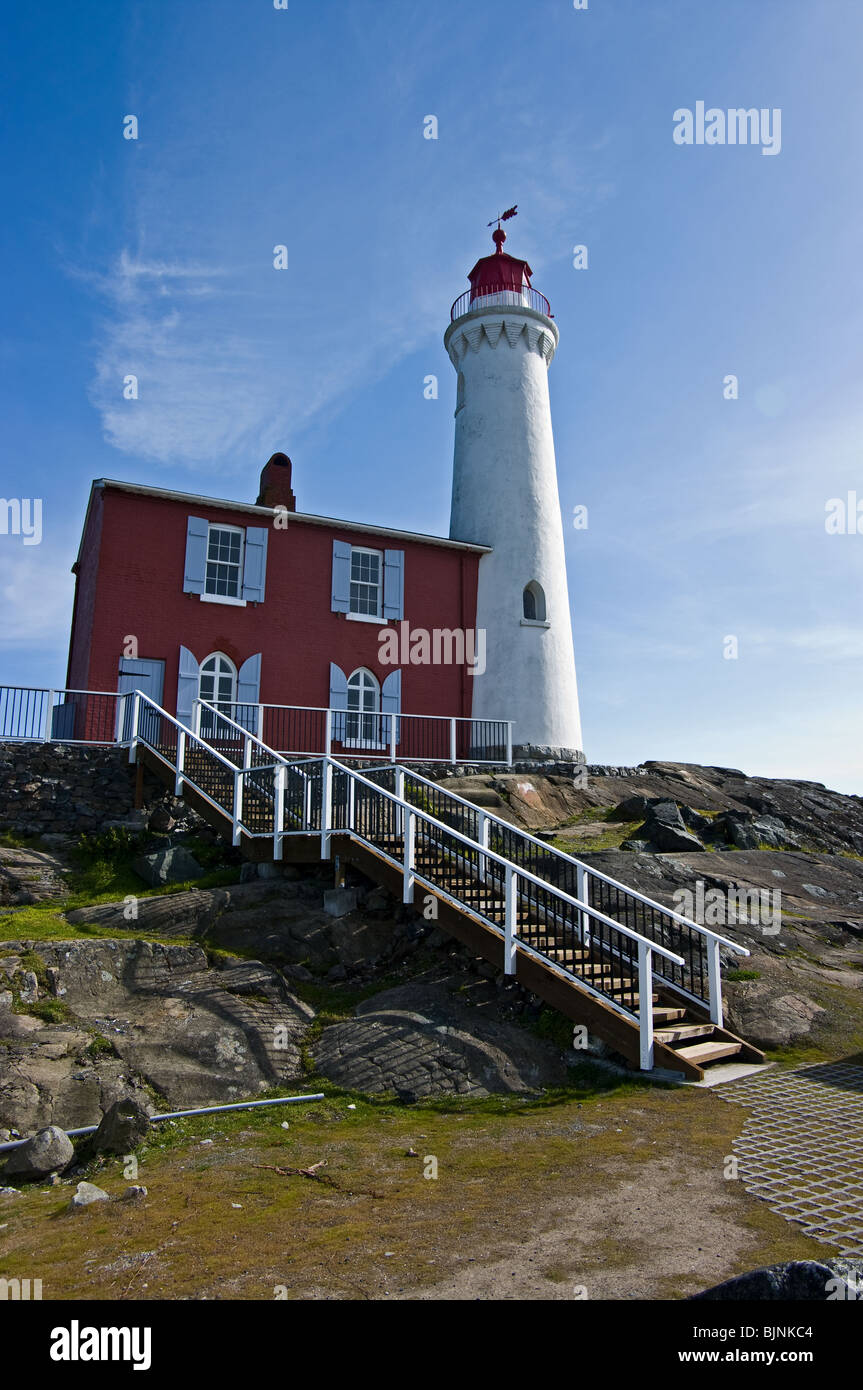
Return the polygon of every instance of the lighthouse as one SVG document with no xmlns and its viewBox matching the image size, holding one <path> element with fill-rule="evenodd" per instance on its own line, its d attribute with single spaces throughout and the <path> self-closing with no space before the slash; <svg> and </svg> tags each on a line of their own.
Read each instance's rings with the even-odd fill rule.
<svg viewBox="0 0 863 1390">
<path fill-rule="evenodd" d="M 548 371 L 560 338 L 547 300 L 531 286 L 531 266 L 503 251 L 506 234 L 499 223 L 493 234 L 495 253 L 480 259 L 469 274 L 470 288 L 453 305 L 444 344 L 457 375 L 454 458 L 450 539 L 492 546 L 479 565 L 476 628 L 486 630 L 486 670 L 473 678 L 473 719 L 512 718 L 516 756 L 583 761 L 582 744 L 563 535 L 548 385 Z"/>
</svg>

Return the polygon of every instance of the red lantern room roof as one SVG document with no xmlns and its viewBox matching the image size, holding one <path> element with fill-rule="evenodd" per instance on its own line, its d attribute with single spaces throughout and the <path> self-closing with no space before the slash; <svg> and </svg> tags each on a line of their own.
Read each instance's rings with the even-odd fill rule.
<svg viewBox="0 0 863 1390">
<path fill-rule="evenodd" d="M 524 286 L 530 287 L 531 269 L 527 262 L 511 256 L 502 249 L 507 233 L 500 226 L 492 233 L 496 248 L 495 254 L 480 259 L 468 275 L 471 286 L 471 301 L 477 297 L 501 290 L 521 291 Z"/>
<path fill-rule="evenodd" d="M 469 273 L 470 289 L 456 299 L 451 309 L 451 322 L 469 313 L 499 306 L 529 308 L 553 319 L 547 298 L 531 287 L 532 270 L 527 262 L 509 255 L 502 250 L 507 235 L 499 225 L 493 233 L 496 250 L 494 254 L 481 258 Z"/>
</svg>

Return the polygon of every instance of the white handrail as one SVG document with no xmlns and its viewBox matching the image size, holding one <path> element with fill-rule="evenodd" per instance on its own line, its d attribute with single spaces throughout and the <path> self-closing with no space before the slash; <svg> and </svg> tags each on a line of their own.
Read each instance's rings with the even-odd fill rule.
<svg viewBox="0 0 863 1390">
<path fill-rule="evenodd" d="M 680 924 L 691 928 L 740 954 L 749 956 L 750 951 L 737 943 L 647 897 L 590 865 L 555 847 L 488 810 L 445 788 L 439 783 L 409 769 L 404 769 L 405 774 L 441 792 L 450 799 L 463 805 L 542 849 L 545 853 L 567 862 L 633 897 L 645 905 L 660 911 Z M 388 771 L 397 765 L 390 764 L 375 771 L 381 772 Z"/>
<path fill-rule="evenodd" d="M 489 848 L 485 848 L 477 841 L 445 824 L 421 809 L 402 800 L 395 794 L 375 784 L 358 772 L 333 757 L 318 760 L 333 765 L 356 781 L 361 782 L 380 795 L 400 806 L 402 810 L 419 817 L 436 829 L 456 839 L 506 868 L 512 868 L 518 877 L 532 883 L 572 906 L 611 927 L 634 941 L 646 943 L 652 950 L 679 965 L 685 965 L 684 958 L 617 921 L 608 917 L 590 905 L 516 864 Z M 337 828 L 329 827 L 327 834 L 338 833 Z M 375 843 L 371 840 L 366 840 L 370 845 Z M 355 832 L 359 838 L 366 838 Z"/>
</svg>

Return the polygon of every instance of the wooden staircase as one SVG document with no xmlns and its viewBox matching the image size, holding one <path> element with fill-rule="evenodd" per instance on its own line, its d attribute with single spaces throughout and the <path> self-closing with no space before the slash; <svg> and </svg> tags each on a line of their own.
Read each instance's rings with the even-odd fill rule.
<svg viewBox="0 0 863 1390">
<path fill-rule="evenodd" d="M 421 776 L 392 767 L 364 775 L 332 759 L 310 759 L 289 763 L 238 726 L 213 743 L 187 730 L 141 695 L 139 699 L 161 715 L 161 738 L 151 736 L 152 719 L 128 739 L 131 757 L 146 764 L 248 857 L 259 861 L 280 858 L 301 862 L 335 856 L 337 872 L 350 863 L 408 903 L 422 907 L 430 894 L 437 899 L 437 921 L 445 930 L 638 1067 L 648 1065 L 700 1082 L 707 1066 L 731 1059 L 762 1064 L 764 1054 L 714 1021 L 722 1009 L 710 1003 L 719 968 L 714 968 L 708 999 L 705 960 L 721 939 L 731 951 L 749 952 L 545 845 L 505 822 L 498 821 L 492 850 L 485 820 L 497 819 Z M 651 1039 L 639 991 L 639 973 L 650 986 Z M 596 879 L 596 902 L 591 904 L 586 875 Z M 381 785 L 390 772 L 395 791 Z"/>
</svg>

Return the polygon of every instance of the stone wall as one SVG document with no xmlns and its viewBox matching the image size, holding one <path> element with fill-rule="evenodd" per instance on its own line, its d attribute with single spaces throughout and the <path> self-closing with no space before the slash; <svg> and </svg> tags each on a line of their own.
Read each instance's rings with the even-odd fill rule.
<svg viewBox="0 0 863 1390">
<path fill-rule="evenodd" d="M 134 814 L 136 768 L 128 763 L 128 753 L 120 748 L 42 743 L 0 743 L 0 832 L 29 837 L 42 834 L 77 834 L 99 830 L 108 822 L 146 822 L 146 816 Z M 144 800 L 148 810 L 164 798 L 167 790 L 148 773 L 144 777 Z"/>
</svg>

